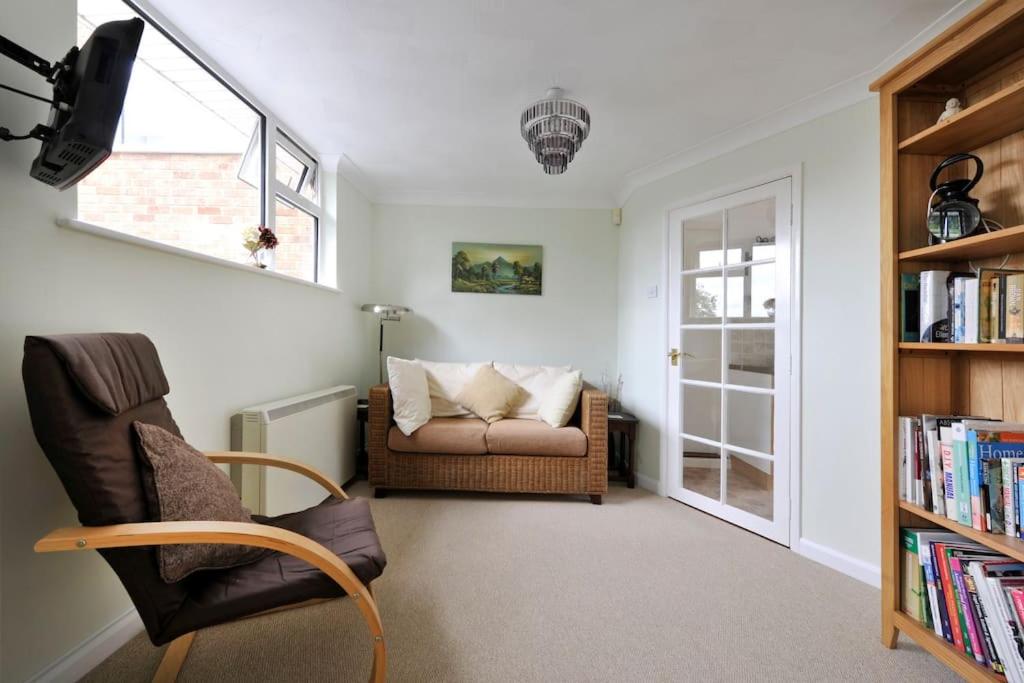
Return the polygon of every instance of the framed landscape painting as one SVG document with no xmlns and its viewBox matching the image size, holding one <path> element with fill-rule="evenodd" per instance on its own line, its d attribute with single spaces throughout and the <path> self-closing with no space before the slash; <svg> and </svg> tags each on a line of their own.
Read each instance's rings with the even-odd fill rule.
<svg viewBox="0 0 1024 683">
<path fill-rule="evenodd" d="M 524 245 L 481 243 L 452 242 L 452 292 L 525 295 L 540 295 L 542 291 L 543 265 L 543 247 L 539 245 Z"/>
</svg>

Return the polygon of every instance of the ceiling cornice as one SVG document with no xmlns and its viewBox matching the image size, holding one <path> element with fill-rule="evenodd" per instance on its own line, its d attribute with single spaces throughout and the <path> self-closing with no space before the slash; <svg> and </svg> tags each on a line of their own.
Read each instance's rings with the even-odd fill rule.
<svg viewBox="0 0 1024 683">
<path fill-rule="evenodd" d="M 952 8 L 872 69 L 757 119 L 723 132 L 699 144 L 671 155 L 660 161 L 627 173 L 622 186 L 617 195 L 618 206 L 624 206 L 634 191 L 643 186 L 673 174 L 846 107 L 875 96 L 867 89 L 871 82 L 904 59 L 981 4 L 982 0 L 962 0 Z"/>
</svg>

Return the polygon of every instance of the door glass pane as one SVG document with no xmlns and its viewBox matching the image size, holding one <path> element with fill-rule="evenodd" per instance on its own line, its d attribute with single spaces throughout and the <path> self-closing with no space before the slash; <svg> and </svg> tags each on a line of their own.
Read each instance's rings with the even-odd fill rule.
<svg viewBox="0 0 1024 683">
<path fill-rule="evenodd" d="M 742 261 L 729 261 L 729 263 L 747 262 L 754 259 L 754 245 L 775 244 L 775 200 L 770 198 L 732 208 L 727 210 L 727 219 L 726 238 L 727 248 L 731 250 L 736 249 L 742 252 Z"/>
<path fill-rule="evenodd" d="M 723 278 L 721 274 L 692 274 L 683 276 L 683 294 L 682 301 L 683 309 L 681 319 L 686 323 L 697 323 L 704 324 L 720 322 L 724 308 Z"/>
<path fill-rule="evenodd" d="M 774 329 L 734 329 L 726 331 L 728 348 L 728 376 L 727 383 L 762 388 L 774 388 L 775 334 Z"/>
<path fill-rule="evenodd" d="M 750 287 L 750 317 L 756 321 L 774 320 L 775 308 L 775 263 L 769 263 L 749 267 Z"/>
<path fill-rule="evenodd" d="M 727 423 L 726 442 L 730 445 L 740 447 L 771 455 L 773 451 L 774 423 L 774 397 L 769 394 L 752 393 L 738 390 L 729 390 L 726 397 Z"/>
<path fill-rule="evenodd" d="M 681 394 L 681 406 L 683 431 L 687 434 L 719 442 L 721 438 L 721 389 L 687 384 L 683 384 Z"/>
<path fill-rule="evenodd" d="M 721 460 L 719 448 L 685 439 L 681 439 L 683 464 L 682 471 L 682 487 L 717 501 L 720 497 Z"/>
<path fill-rule="evenodd" d="M 721 382 L 721 353 L 722 333 L 720 329 L 713 330 L 683 330 L 681 335 L 682 375 L 684 379 L 689 379 L 713 382 Z"/>
<path fill-rule="evenodd" d="M 729 319 L 743 318 L 745 313 L 746 303 L 746 298 L 744 289 L 745 285 L 745 271 L 749 269 L 744 269 L 740 270 L 733 270 L 727 271 L 727 290 L 726 294 L 727 306 L 727 311 Z"/>
<path fill-rule="evenodd" d="M 690 270 L 700 268 L 710 268 L 722 265 L 722 224 L 723 216 L 720 211 L 705 215 L 685 220 L 681 226 L 683 237 L 682 262 L 682 270 Z"/>
<path fill-rule="evenodd" d="M 773 519 L 773 487 L 774 463 L 764 459 L 727 451 L 727 469 L 725 503 L 729 505 L 769 520 Z"/>
</svg>

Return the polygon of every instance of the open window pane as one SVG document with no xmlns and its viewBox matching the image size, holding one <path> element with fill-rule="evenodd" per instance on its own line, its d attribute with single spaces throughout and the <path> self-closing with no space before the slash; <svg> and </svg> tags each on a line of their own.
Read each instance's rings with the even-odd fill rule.
<svg viewBox="0 0 1024 683">
<path fill-rule="evenodd" d="M 242 162 L 253 138 L 260 139 L 262 116 L 148 22 L 142 38 L 110 158 L 77 186 L 79 219 L 103 227 L 236 262 L 251 260 L 242 245 L 244 231 L 262 223 L 261 150 L 257 144 L 249 162 L 257 173 L 247 173 L 250 182 L 243 181 Z M 121 0 L 78 0 L 78 39 L 79 45 L 101 22 L 138 16 Z"/>
<path fill-rule="evenodd" d="M 314 202 L 318 202 L 317 191 L 317 183 L 318 163 L 293 143 L 287 147 L 280 144 L 276 144 L 276 154 L 275 177 L 280 182 L 304 197 Z M 280 136 L 285 137 L 283 133 L 279 132 Z"/>
<path fill-rule="evenodd" d="M 278 239 L 278 245 L 274 251 L 274 271 L 315 282 L 316 262 L 317 218 L 278 197 L 275 203 L 276 235 Z"/>
</svg>

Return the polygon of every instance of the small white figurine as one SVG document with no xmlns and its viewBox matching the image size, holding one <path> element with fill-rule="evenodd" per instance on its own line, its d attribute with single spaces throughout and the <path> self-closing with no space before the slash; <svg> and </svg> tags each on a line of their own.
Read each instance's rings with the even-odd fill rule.
<svg viewBox="0 0 1024 683">
<path fill-rule="evenodd" d="M 938 123 L 944 121 L 962 111 L 962 105 L 959 99 L 955 98 L 950 98 L 945 105 L 945 109 L 941 114 L 938 120 Z"/>
</svg>

